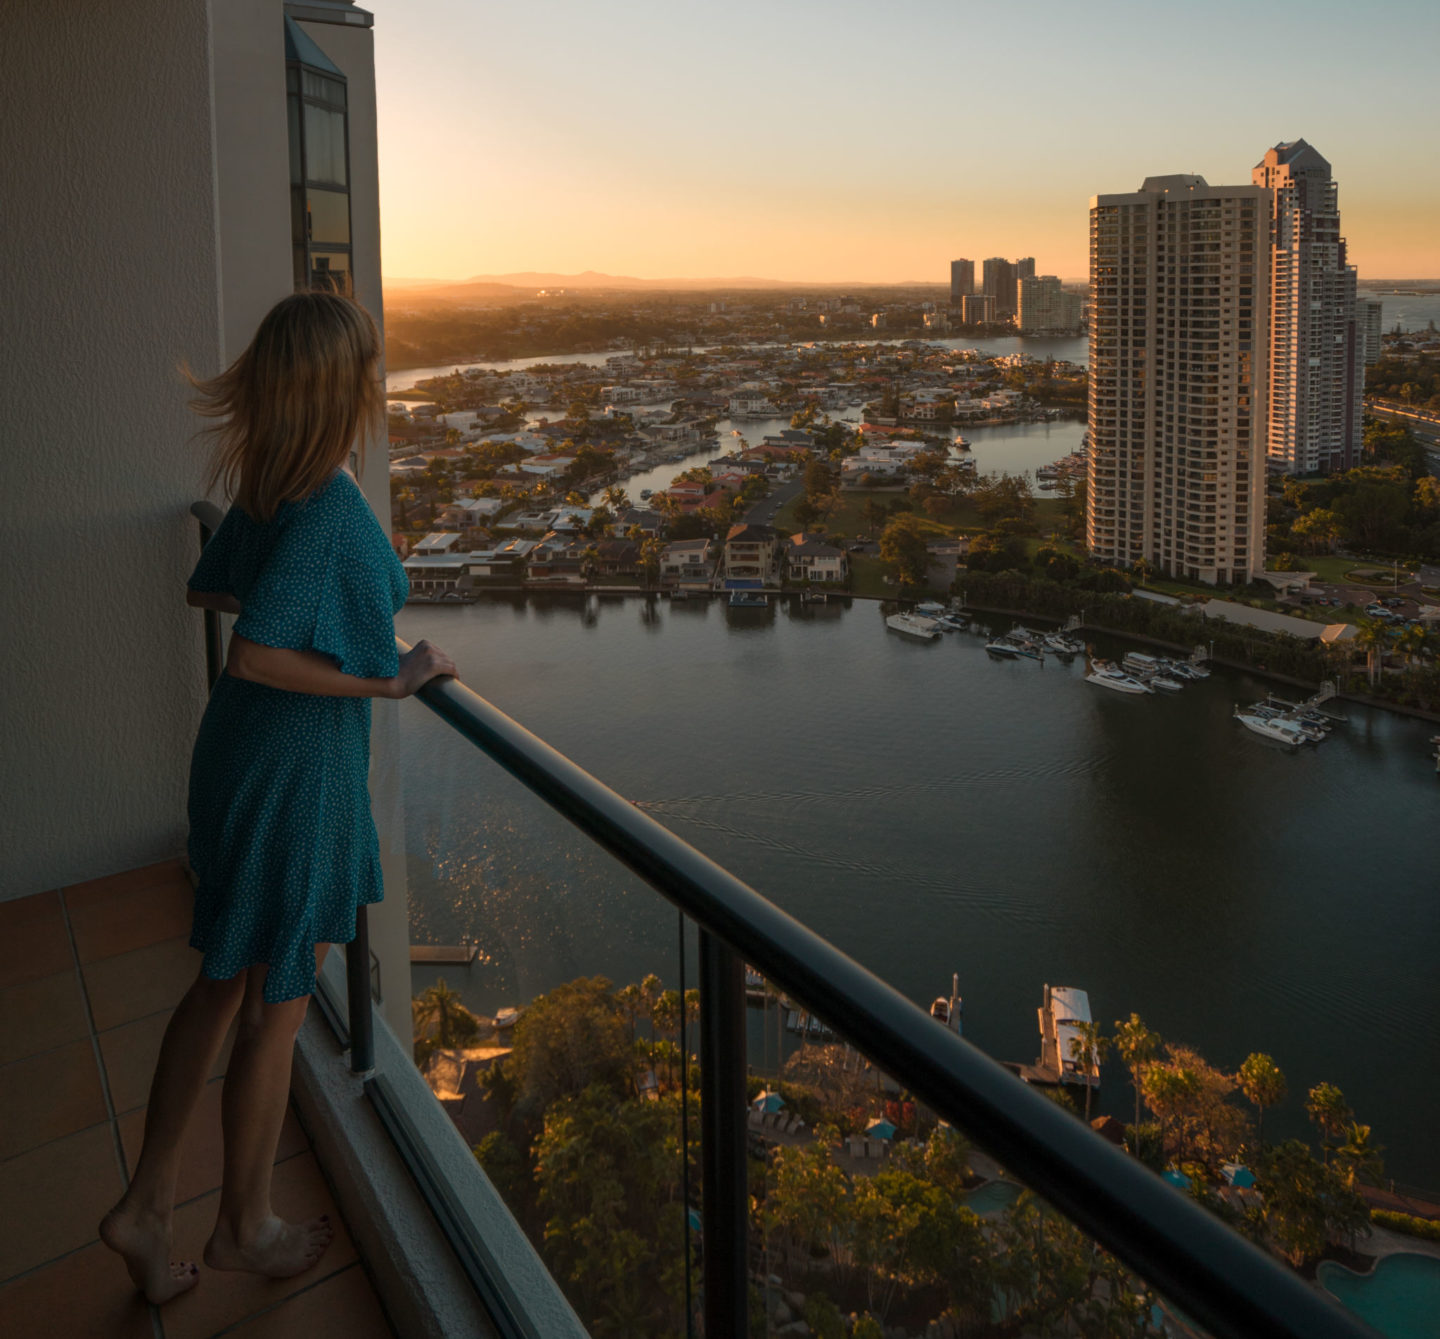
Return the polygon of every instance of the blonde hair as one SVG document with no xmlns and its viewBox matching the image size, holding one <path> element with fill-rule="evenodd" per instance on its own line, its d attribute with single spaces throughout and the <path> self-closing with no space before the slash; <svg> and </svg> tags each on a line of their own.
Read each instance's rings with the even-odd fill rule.
<svg viewBox="0 0 1440 1339">
<path fill-rule="evenodd" d="M 263 319 L 249 346 L 227 369 L 211 379 L 198 379 L 186 373 L 198 394 L 191 407 L 201 416 L 221 420 L 206 430 L 215 440 L 215 451 L 207 477 L 207 489 L 222 483 L 225 494 L 255 520 L 270 520 L 284 502 L 307 497 L 345 463 L 357 435 L 383 422 L 384 398 L 376 367 L 381 343 L 371 314 L 353 300 L 328 292 L 300 292 L 279 301 Z"/>
</svg>

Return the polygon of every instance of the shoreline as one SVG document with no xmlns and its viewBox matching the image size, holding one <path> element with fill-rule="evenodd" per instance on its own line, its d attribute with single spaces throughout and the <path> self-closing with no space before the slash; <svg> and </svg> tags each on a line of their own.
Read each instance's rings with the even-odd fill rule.
<svg viewBox="0 0 1440 1339">
<path fill-rule="evenodd" d="M 516 584 L 500 586 L 488 586 L 477 592 L 474 600 L 415 600 L 406 602 L 417 607 L 461 607 L 478 602 L 484 595 L 545 594 L 571 596 L 599 595 L 668 597 L 671 592 L 664 588 L 647 588 L 637 585 L 594 585 L 558 587 Z M 1416 719 L 1440 723 L 1440 713 L 1391 702 L 1366 695 L 1340 691 L 1334 699 L 1387 711 Z M 1320 684 L 1221 656 L 1210 657 L 1215 665 L 1245 672 L 1264 679 L 1313 692 L 1318 691 Z M 1079 628 L 1187 655 L 1193 647 L 1103 625 L 1085 622 Z M 1026 611 L 963 603 L 960 608 L 975 614 L 991 614 L 1060 626 L 1063 621 L 1052 616 Z M 841 599 L 915 604 L 914 598 L 897 595 L 869 595 L 840 590 L 825 590 L 825 595 Z M 800 600 L 804 590 L 781 590 L 763 592 L 781 599 Z M 686 592 L 687 599 L 715 599 L 727 595 L 724 591 Z"/>
</svg>

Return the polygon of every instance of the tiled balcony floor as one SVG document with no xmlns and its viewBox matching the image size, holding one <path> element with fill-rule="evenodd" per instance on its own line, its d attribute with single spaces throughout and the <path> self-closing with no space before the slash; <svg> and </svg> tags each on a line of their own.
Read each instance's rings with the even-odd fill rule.
<svg viewBox="0 0 1440 1339">
<path fill-rule="evenodd" d="M 120 1195 L 139 1148 L 151 1073 L 169 1014 L 197 971 L 199 957 L 187 945 L 192 891 L 179 864 L 170 862 L 0 905 L 0 1309 L 0 1333 L 13 1339 L 202 1339 L 221 1334 L 238 1338 L 389 1339 L 392 1333 L 344 1226 L 314 1272 L 281 1281 L 204 1269 L 197 1288 L 158 1310 L 135 1294 L 122 1263 L 97 1240 L 98 1219 Z M 214 1221 L 221 1172 L 220 1091 L 228 1044 L 190 1129 L 184 1154 L 175 1221 L 175 1258 L 198 1260 Z M 292 1110 L 281 1138 L 274 1175 L 277 1211 L 296 1218 L 324 1212 L 341 1219 Z"/>
</svg>

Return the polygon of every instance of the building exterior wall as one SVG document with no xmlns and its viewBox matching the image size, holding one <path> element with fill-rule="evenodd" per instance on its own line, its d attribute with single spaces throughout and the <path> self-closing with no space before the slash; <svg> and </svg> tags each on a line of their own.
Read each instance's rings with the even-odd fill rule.
<svg viewBox="0 0 1440 1339">
<path fill-rule="evenodd" d="M 950 303 L 956 306 L 960 305 L 962 298 L 973 293 L 975 289 L 975 268 L 973 259 L 958 259 L 951 262 L 950 285 Z"/>
<path fill-rule="evenodd" d="M 1022 333 L 1076 330 L 1081 324 L 1082 300 L 1078 295 L 1066 291 L 1057 276 L 1026 276 L 1017 280 L 1017 326 Z"/>
<path fill-rule="evenodd" d="M 1302 474 L 1348 469 L 1360 459 L 1365 334 L 1356 327 L 1356 271 L 1346 263 L 1346 242 L 1341 235 L 1337 188 L 1328 162 L 1302 139 L 1270 149 L 1251 174 L 1254 184 L 1266 190 L 1269 204 L 1269 239 L 1271 279 L 1267 449 L 1271 468 Z"/>
<path fill-rule="evenodd" d="M 1156 570 L 1203 582 L 1249 581 L 1264 567 L 1265 359 L 1268 303 L 1267 199 L 1258 186 L 1209 187 L 1201 177 L 1151 177 L 1137 193 L 1095 197 L 1091 209 L 1091 310 L 1087 540 L 1094 557 L 1126 567 L 1144 560 Z"/>
<path fill-rule="evenodd" d="M 1382 349 L 1382 334 L 1383 304 L 1377 300 L 1359 300 L 1356 305 L 1356 315 L 1357 335 L 1363 337 L 1363 364 L 1370 367 L 1380 360 Z"/>
<path fill-rule="evenodd" d="M 190 752 L 205 700 L 204 625 L 183 594 L 200 542 L 188 505 L 202 494 L 206 452 L 179 367 L 210 376 L 241 352 L 266 309 L 293 288 L 282 0 L 231 0 L 216 6 L 139 0 L 122 8 L 7 6 L 0 10 L 0 43 L 11 62 L 0 135 L 8 186 L 0 195 L 0 359 L 11 428 L 28 449 L 8 455 L 2 507 L 9 563 L 0 609 L 8 634 L 0 651 L 9 701 L 4 805 L 8 833 L 0 895 L 10 898 L 183 854 Z M 371 32 L 360 24 L 308 24 L 306 29 L 348 76 L 356 296 L 381 318 L 378 195 Z M 395 745 L 397 704 L 376 703 L 371 785 L 386 872 L 387 900 L 372 916 L 372 939 L 393 989 L 386 1016 L 404 1037 L 410 1028 L 403 844 Z M 361 484 L 388 528 L 387 452 L 381 435 L 368 452 Z M 54 563 L 51 542 L 61 499 L 67 520 L 65 565 Z"/>
<path fill-rule="evenodd" d="M 202 466 L 179 363 L 207 375 L 219 369 L 222 349 L 207 6 L 139 0 L 124 6 L 0 6 L 0 48 L 6 52 L 5 116 L 0 117 L 0 156 L 7 180 L 0 196 L 0 363 L 9 440 L 0 508 L 6 543 L 6 575 L 0 599 L 0 667 L 7 698 L 0 897 L 14 897 L 170 857 L 184 849 L 188 757 L 206 695 L 202 628 L 182 594 L 199 542 L 186 508 L 200 493 Z M 66 562 L 54 561 L 52 540 L 63 508 Z"/>
</svg>

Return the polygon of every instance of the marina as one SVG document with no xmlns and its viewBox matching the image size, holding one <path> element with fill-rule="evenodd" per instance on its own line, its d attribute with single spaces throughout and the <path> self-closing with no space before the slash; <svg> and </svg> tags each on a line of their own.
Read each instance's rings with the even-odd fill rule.
<svg viewBox="0 0 1440 1339">
<path fill-rule="evenodd" d="M 998 1060 L 1036 1059 L 1036 1009 L 1042 981 L 1082 985 L 1102 1027 L 1137 1011 L 1153 1029 L 1233 1069 L 1254 1049 L 1273 1054 L 1296 1094 L 1323 1080 L 1337 1084 L 1386 1147 L 1387 1170 L 1411 1184 L 1440 1184 L 1440 1156 L 1429 1129 L 1440 1082 L 1413 1058 L 1440 1050 L 1440 1022 L 1432 1003 L 1440 926 L 1423 891 L 1433 885 L 1436 726 L 1347 701 L 1323 748 L 1282 746 L 1253 735 L 1232 718 L 1236 703 L 1264 702 L 1277 685 L 1214 663 L 1179 692 L 1129 696 L 1087 685 L 1083 657 L 994 660 L 979 629 L 924 642 L 886 632 L 876 603 L 839 598 L 819 620 L 790 599 L 732 622 L 723 600 L 557 599 L 518 593 L 452 611 L 410 608 L 396 618 L 399 636 L 437 638 L 483 695 L 906 993 L 924 1014 L 959 972 L 966 1037 Z M 441 975 L 486 1017 L 581 974 L 677 985 L 674 912 L 644 885 L 585 844 L 425 711 L 399 705 L 412 940 L 483 947 L 470 969 L 414 966 L 416 992 Z M 749 1009 L 751 1062 L 775 1064 L 776 1014 Z M 1093 1111 L 1131 1120 L 1129 1083 L 1105 1082 Z M 1267 1137 L 1306 1131 L 1302 1102 L 1266 1115 Z M 1094 656 L 1118 664 L 1138 643 L 1087 633 Z M 1375 878 L 1375 841 L 1386 848 L 1385 877 Z M 997 636 L 1018 620 L 988 619 Z M 688 980 L 697 980 L 692 927 Z"/>
</svg>

